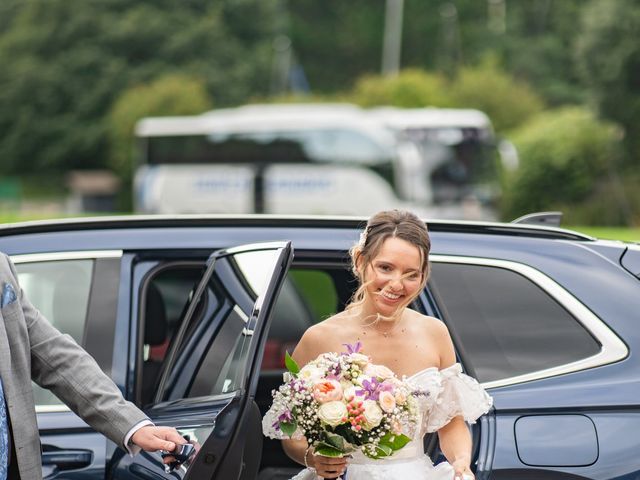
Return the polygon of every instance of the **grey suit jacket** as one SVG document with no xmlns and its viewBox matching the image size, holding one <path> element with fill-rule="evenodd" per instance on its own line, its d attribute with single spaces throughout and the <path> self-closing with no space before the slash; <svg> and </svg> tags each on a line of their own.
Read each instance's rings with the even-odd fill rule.
<svg viewBox="0 0 640 480">
<path fill-rule="evenodd" d="M 51 390 L 77 414 L 91 426 L 121 446 L 128 431 L 137 423 L 147 418 L 139 409 L 123 398 L 119 390 L 109 377 L 104 374 L 92 357 L 76 344 L 70 336 L 62 334 L 49 323 L 29 301 L 19 287 L 15 269 L 6 255 L 0 253 L 0 294 L 6 282 L 12 284 L 17 294 L 17 300 L 0 308 L 0 372 L 12 428 L 12 438 L 21 478 L 25 480 L 41 480 L 41 451 L 31 381 Z"/>
</svg>

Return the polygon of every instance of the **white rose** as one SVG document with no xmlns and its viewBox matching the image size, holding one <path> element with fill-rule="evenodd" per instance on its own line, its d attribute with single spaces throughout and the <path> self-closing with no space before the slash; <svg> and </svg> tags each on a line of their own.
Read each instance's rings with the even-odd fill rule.
<svg viewBox="0 0 640 480">
<path fill-rule="evenodd" d="M 373 377 L 377 377 L 378 379 L 383 380 L 389 379 L 394 377 L 394 373 L 387 367 L 383 365 L 377 365 L 371 364 L 366 367 L 365 373 Z"/>
<path fill-rule="evenodd" d="M 396 405 L 396 401 L 394 395 L 387 391 L 382 391 L 379 395 L 379 402 L 381 409 L 388 413 L 392 412 Z"/>
<path fill-rule="evenodd" d="M 398 405 L 403 405 L 406 403 L 407 399 L 407 397 L 403 391 L 399 390 L 397 390 L 395 394 L 395 400 Z"/>
<path fill-rule="evenodd" d="M 351 386 L 345 389 L 344 392 L 344 398 L 348 401 L 350 401 L 357 396 L 356 392 L 361 389 L 356 388 L 355 386 L 351 385 Z"/>
<path fill-rule="evenodd" d="M 343 419 L 347 417 L 348 413 L 346 407 L 344 403 L 340 401 L 331 401 L 333 402 L 328 402 L 321 405 L 318 411 L 318 416 L 320 420 L 329 425 L 334 427 L 342 423 L 343 423 Z"/>
<path fill-rule="evenodd" d="M 369 357 L 363 354 L 358 353 L 354 353 L 349 355 L 349 359 L 350 358 L 352 362 L 361 367 L 363 367 L 367 366 L 370 362 L 370 361 Z"/>
<path fill-rule="evenodd" d="M 324 377 L 324 371 L 316 366 L 311 364 L 306 364 L 300 371 L 298 377 L 306 381 L 311 383 L 315 383 Z"/>
<path fill-rule="evenodd" d="M 370 430 L 378 426 L 382 420 L 383 416 L 383 412 L 376 402 L 372 400 L 366 400 L 363 404 L 364 412 L 363 410 L 363 415 L 365 422 L 364 426 L 365 430 Z"/>
</svg>

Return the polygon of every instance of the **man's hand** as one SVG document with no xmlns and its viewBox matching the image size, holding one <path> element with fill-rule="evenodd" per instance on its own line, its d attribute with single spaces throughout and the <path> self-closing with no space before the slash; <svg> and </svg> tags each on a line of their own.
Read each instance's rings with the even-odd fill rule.
<svg viewBox="0 0 640 480">
<path fill-rule="evenodd" d="M 146 451 L 151 451 L 164 450 L 170 452 L 175 450 L 177 444 L 183 444 L 188 442 L 178 432 L 175 428 L 158 426 L 146 425 L 137 430 L 131 437 L 131 442 Z"/>
</svg>

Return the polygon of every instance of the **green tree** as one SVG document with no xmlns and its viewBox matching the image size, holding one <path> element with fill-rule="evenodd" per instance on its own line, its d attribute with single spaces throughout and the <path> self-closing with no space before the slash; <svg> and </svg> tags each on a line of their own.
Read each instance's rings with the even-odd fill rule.
<svg viewBox="0 0 640 480">
<path fill-rule="evenodd" d="M 619 0 L 614 2 L 591 1 L 582 18 L 582 32 L 578 43 L 577 55 L 583 78 L 599 111 L 603 116 L 619 123 L 624 127 L 628 162 L 637 166 L 637 160 L 640 156 L 640 73 L 640 4 L 632 0 Z"/>
<path fill-rule="evenodd" d="M 502 202 L 502 215 L 507 221 L 532 211 L 560 210 L 564 212 L 569 223 L 618 224 L 628 222 L 630 218 L 626 199 L 620 196 L 620 181 L 615 175 L 620 145 L 620 131 L 614 124 L 598 120 L 588 109 L 577 107 L 566 107 L 562 109 L 546 112 L 537 116 L 515 133 L 512 137 L 520 154 L 520 165 L 516 172 L 506 177 Z"/>
<path fill-rule="evenodd" d="M 208 94 L 203 80 L 191 78 L 178 74 L 172 74 L 160 78 L 150 83 L 132 87 L 124 91 L 114 103 L 107 120 L 110 144 L 110 154 L 109 163 L 112 169 L 118 173 L 120 177 L 126 181 L 131 180 L 133 172 L 132 167 L 134 162 L 131 157 L 134 143 L 134 130 L 136 122 L 140 119 L 147 116 L 182 115 L 198 114 L 212 108 L 212 101 Z"/>
<path fill-rule="evenodd" d="M 115 0 L 92 2 L 81 0 L 30 0 L 8 9 L 13 21 L 0 35 L 0 124 L 0 167 L 6 174 L 24 174 L 30 172 L 49 174 L 76 168 L 106 167 L 107 163 L 108 133 L 105 119 L 113 102 L 123 90 L 178 71 L 186 75 L 205 79 L 207 90 L 220 106 L 239 103 L 257 92 L 267 93 L 273 33 L 272 22 L 277 0 L 238 0 L 231 2 L 203 2 L 199 0 Z"/>
</svg>

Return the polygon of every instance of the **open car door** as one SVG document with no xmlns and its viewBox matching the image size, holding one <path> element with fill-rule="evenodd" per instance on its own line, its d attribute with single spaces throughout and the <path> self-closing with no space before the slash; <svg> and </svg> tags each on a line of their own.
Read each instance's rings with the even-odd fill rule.
<svg viewBox="0 0 640 480">
<path fill-rule="evenodd" d="M 155 424 L 173 426 L 195 446 L 195 453 L 179 467 L 166 473 L 159 453 L 142 452 L 134 457 L 120 454 L 112 463 L 111 478 L 152 480 L 168 478 L 197 480 L 216 479 L 235 480 L 255 480 L 259 466 L 262 443 L 261 418 L 254 400 L 260 365 L 272 307 L 294 254 L 289 241 L 243 246 L 216 252 L 208 258 L 206 269 L 188 304 L 184 318 L 168 351 L 153 406 L 146 412 Z"/>
</svg>

